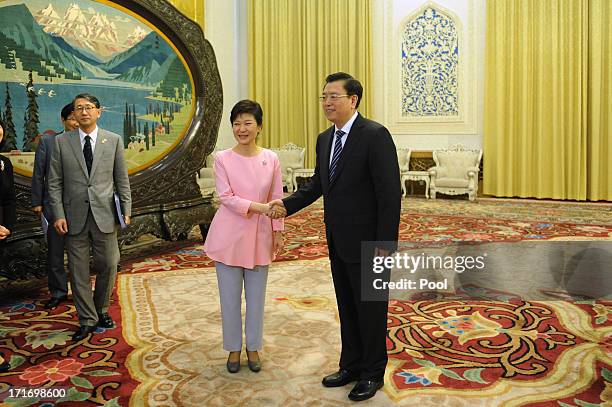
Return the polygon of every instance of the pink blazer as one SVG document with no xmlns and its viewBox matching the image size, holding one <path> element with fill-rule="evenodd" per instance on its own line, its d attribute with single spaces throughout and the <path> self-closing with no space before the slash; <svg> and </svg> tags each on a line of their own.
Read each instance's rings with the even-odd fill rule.
<svg viewBox="0 0 612 407">
<path fill-rule="evenodd" d="M 257 265 L 269 265 L 273 260 L 273 231 L 281 231 L 285 228 L 283 219 L 273 220 L 263 214 L 247 213 L 251 202 L 266 203 L 274 199 L 283 198 L 282 177 L 279 160 L 275 153 L 265 148 L 255 157 L 244 157 L 229 149 L 217 153 L 214 168 L 216 188 L 220 201 L 220 206 L 213 219 L 206 238 L 204 249 L 212 260 L 232 266 L 238 266 L 250 269 Z"/>
</svg>

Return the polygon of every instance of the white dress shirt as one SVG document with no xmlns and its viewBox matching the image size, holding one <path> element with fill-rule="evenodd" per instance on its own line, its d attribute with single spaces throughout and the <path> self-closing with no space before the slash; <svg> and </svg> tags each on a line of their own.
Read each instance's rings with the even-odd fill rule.
<svg viewBox="0 0 612 407">
<path fill-rule="evenodd" d="M 358 113 L 357 110 L 354 114 L 341 129 L 345 133 L 341 138 L 342 147 L 344 148 L 348 135 L 356 118 L 357 118 Z M 331 167 L 331 163 L 334 155 L 336 132 L 339 129 L 334 125 L 334 132 L 332 140 L 329 164 Z"/>
<path fill-rule="evenodd" d="M 91 142 L 92 154 L 95 152 L 95 148 L 98 132 L 98 127 L 96 126 L 94 130 L 90 133 L 85 133 L 82 129 L 78 128 L 79 132 L 81 146 L 81 150 L 83 150 L 85 145 L 85 138 L 88 134 L 91 138 Z"/>
</svg>

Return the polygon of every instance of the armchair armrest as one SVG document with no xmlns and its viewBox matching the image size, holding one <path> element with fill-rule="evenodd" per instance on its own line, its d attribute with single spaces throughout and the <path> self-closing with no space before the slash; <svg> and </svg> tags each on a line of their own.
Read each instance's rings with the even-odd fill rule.
<svg viewBox="0 0 612 407">
<path fill-rule="evenodd" d="M 446 176 L 448 171 L 445 167 L 437 166 L 433 166 L 435 167 L 431 167 L 428 171 L 433 180 L 434 179 L 437 178 L 435 177 L 442 178 Z"/>
<path fill-rule="evenodd" d="M 479 168 L 477 167 L 468 167 L 467 169 L 467 173 L 468 177 L 473 177 L 477 175 L 479 171 Z"/>
</svg>

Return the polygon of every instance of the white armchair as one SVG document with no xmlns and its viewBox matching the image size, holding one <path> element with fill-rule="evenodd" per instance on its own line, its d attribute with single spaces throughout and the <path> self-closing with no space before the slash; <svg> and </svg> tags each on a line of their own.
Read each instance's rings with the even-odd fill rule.
<svg viewBox="0 0 612 407">
<path fill-rule="evenodd" d="M 408 171 L 409 171 L 409 162 L 411 153 L 411 149 L 407 148 L 396 148 L 398 163 L 400 171 L 400 176 L 404 174 Z"/>
<path fill-rule="evenodd" d="M 278 155 L 281 168 L 283 182 L 283 186 L 287 187 L 287 191 L 293 191 L 293 171 L 297 169 L 304 169 L 304 162 L 305 148 L 296 145 L 292 143 L 289 143 L 277 149 L 270 149 Z"/>
<path fill-rule="evenodd" d="M 401 186 L 403 194 L 404 197 L 406 194 L 404 178 L 405 174 L 409 171 L 409 162 L 410 158 L 411 150 L 407 148 L 396 148 L 398 162 L 400 173 L 400 180 L 402 184 Z"/>
<path fill-rule="evenodd" d="M 214 196 L 216 193 L 216 189 L 213 169 L 215 158 L 216 153 L 217 155 L 218 150 L 214 150 L 211 154 L 206 157 L 205 163 L 205 167 L 201 168 L 196 174 L 196 181 L 200 188 L 202 196 Z"/>
<path fill-rule="evenodd" d="M 478 176 L 480 163 L 482 156 L 482 150 L 477 150 L 465 149 L 462 145 L 457 145 L 444 150 L 433 150 L 433 158 L 436 165 L 428 170 L 431 177 L 430 188 L 430 195 L 435 200 L 437 192 L 453 195 L 468 194 L 470 200 L 472 201 L 476 199 L 478 188 Z"/>
<path fill-rule="evenodd" d="M 409 167 L 412 150 L 410 149 L 401 149 L 403 150 L 400 155 L 400 149 L 398 149 L 398 161 L 400 168 L 400 176 L 402 192 L 402 197 L 406 197 L 406 183 L 409 181 L 415 181 L 425 184 L 425 197 L 429 199 L 429 191 L 430 179 L 429 172 L 423 171 L 409 170 Z M 411 195 L 413 192 L 413 186 L 411 183 Z M 405 165 L 402 164 L 405 160 Z"/>
</svg>

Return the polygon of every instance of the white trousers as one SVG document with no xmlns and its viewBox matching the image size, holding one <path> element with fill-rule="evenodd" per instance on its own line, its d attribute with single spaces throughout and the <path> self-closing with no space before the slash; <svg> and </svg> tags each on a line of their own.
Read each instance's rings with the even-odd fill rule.
<svg viewBox="0 0 612 407">
<path fill-rule="evenodd" d="M 245 325 L 246 347 L 249 351 L 261 350 L 263 335 L 263 317 L 268 270 L 268 266 L 257 266 L 253 269 L 231 266 L 216 261 L 215 265 L 220 295 L 223 335 L 223 348 L 227 351 L 240 351 L 242 347 L 242 321 L 241 306 L 243 282 L 245 289 L 246 311 Z"/>
</svg>

